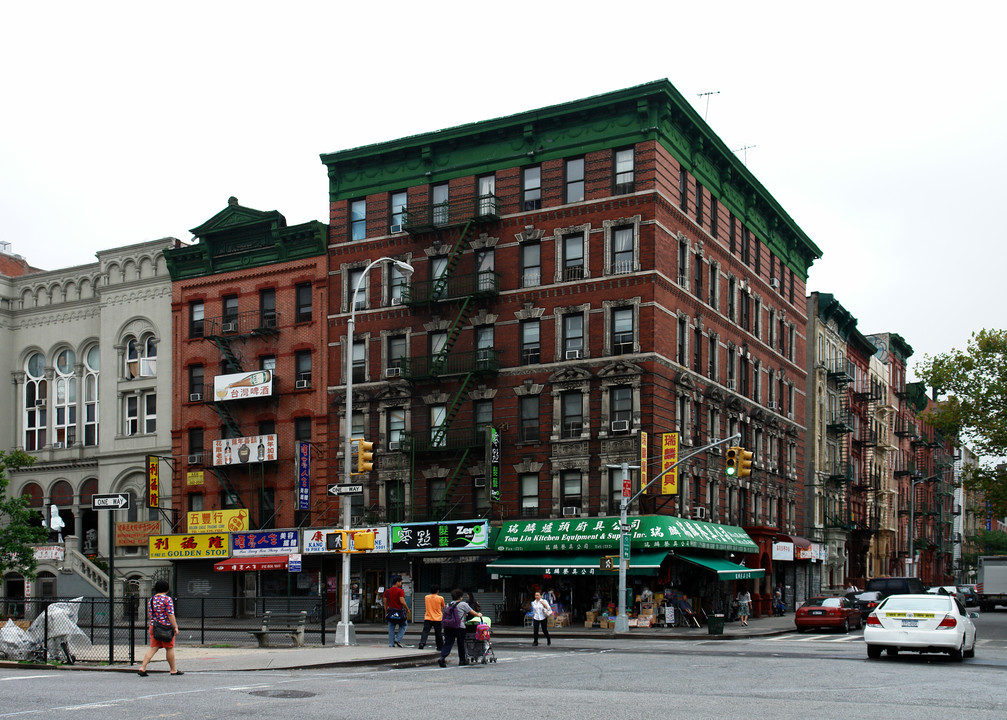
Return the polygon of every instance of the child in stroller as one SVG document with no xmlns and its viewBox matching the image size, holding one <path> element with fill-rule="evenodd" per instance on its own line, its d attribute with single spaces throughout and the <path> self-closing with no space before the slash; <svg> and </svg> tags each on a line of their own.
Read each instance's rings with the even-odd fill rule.
<svg viewBox="0 0 1007 720">
<path fill-rule="evenodd" d="M 492 622 L 489 616 L 484 615 L 480 617 L 474 617 L 466 623 L 465 649 L 469 664 L 479 664 L 496 663 L 496 658 L 492 648 L 491 631 L 490 629 Z"/>
</svg>

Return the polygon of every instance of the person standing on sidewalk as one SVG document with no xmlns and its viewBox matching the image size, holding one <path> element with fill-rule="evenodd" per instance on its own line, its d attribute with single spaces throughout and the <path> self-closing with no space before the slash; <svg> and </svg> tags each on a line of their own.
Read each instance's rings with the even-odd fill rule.
<svg viewBox="0 0 1007 720">
<path fill-rule="evenodd" d="M 538 646 L 538 641 L 539 629 L 541 628 L 548 645 L 551 645 L 551 639 L 548 632 L 548 619 L 553 613 L 552 609 L 548 601 L 543 598 L 541 592 L 536 592 L 533 600 L 531 604 L 531 608 L 533 616 L 533 646 Z"/>
<path fill-rule="evenodd" d="M 424 598 L 425 609 L 423 629 L 418 645 L 419 649 L 424 649 L 431 627 L 434 631 L 437 651 L 441 650 L 443 645 L 442 624 L 442 616 L 445 603 L 443 597 L 439 595 L 439 586 L 435 584 L 430 587 L 430 593 Z"/>
<path fill-rule="evenodd" d="M 744 588 L 738 595 L 738 613 L 742 626 L 748 626 L 748 620 L 751 609 L 751 595 L 748 589 Z"/>
<path fill-rule="evenodd" d="M 405 597 L 405 593 L 402 587 L 402 577 L 397 575 L 392 577 L 392 585 L 385 593 L 385 600 L 386 618 L 388 625 L 388 647 L 404 647 L 401 642 L 404 636 L 408 622 L 408 607 Z"/>
<path fill-rule="evenodd" d="M 166 580 L 161 579 L 156 581 L 153 589 L 155 594 L 149 601 L 148 614 L 149 619 L 148 630 L 150 638 L 150 646 L 142 661 L 137 675 L 144 677 L 149 676 L 146 669 L 153 656 L 159 648 L 164 648 L 171 675 L 183 675 L 182 671 L 177 670 L 175 657 L 174 642 L 178 634 L 178 627 L 174 612 L 173 600 L 168 595 L 169 585 Z M 162 641 L 154 638 L 153 629 L 154 622 L 172 626 L 174 633 L 170 641 Z"/>
<path fill-rule="evenodd" d="M 445 638 L 438 663 L 441 668 L 446 667 L 446 658 L 450 653 L 453 645 L 456 641 L 458 645 L 459 665 L 467 665 L 465 646 L 465 622 L 471 616 L 481 617 L 481 614 L 473 610 L 463 599 L 463 590 L 456 589 L 451 592 L 452 602 L 443 609 L 442 622 Z"/>
</svg>

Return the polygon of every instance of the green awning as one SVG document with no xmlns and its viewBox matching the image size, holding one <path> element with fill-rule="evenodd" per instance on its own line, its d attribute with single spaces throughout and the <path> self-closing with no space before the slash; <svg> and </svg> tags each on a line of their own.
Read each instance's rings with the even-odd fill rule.
<svg viewBox="0 0 1007 720">
<path fill-rule="evenodd" d="M 495 550 L 506 552 L 576 552 L 619 549 L 619 517 L 588 518 L 535 520 L 507 520 L 503 522 L 496 540 Z M 758 547 L 741 527 L 733 526 L 662 515 L 630 516 L 631 548 L 636 551 L 679 548 L 741 553 L 746 554 L 758 552 Z"/>
<path fill-rule="evenodd" d="M 601 569 L 601 561 L 605 554 L 563 553 L 543 555 L 519 555 L 501 558 L 487 565 L 487 572 L 503 576 L 527 575 L 582 576 L 602 576 L 617 577 L 618 561 L 616 557 L 615 571 L 606 571 Z M 667 556 L 667 551 L 655 551 L 633 552 L 629 564 L 628 575 L 656 575 L 662 562 Z"/>
<path fill-rule="evenodd" d="M 756 569 L 747 567 L 719 558 L 698 557 L 679 553 L 675 557 L 690 563 L 703 567 L 716 573 L 719 581 L 726 581 L 762 578 L 765 574 L 765 570 L 761 568 Z"/>
</svg>

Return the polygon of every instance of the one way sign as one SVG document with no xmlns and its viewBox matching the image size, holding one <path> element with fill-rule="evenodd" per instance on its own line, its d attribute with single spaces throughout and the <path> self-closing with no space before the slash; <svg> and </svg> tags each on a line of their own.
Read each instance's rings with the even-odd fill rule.
<svg viewBox="0 0 1007 720">
<path fill-rule="evenodd" d="M 130 508 L 130 495 L 126 493 L 114 493 L 110 494 L 93 494 L 91 503 L 93 509 L 126 509 Z"/>
</svg>

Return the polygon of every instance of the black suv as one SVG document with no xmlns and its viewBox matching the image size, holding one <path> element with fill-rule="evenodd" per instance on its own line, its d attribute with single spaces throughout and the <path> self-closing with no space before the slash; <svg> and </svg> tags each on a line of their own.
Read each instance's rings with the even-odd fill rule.
<svg viewBox="0 0 1007 720">
<path fill-rule="evenodd" d="M 919 578 L 912 577 L 882 577 L 868 580 L 865 592 L 870 591 L 879 592 L 882 600 L 890 595 L 909 594 L 922 594 L 926 592 L 926 587 Z"/>
</svg>

